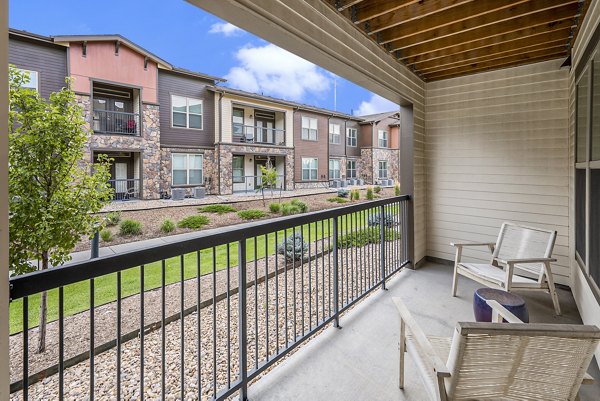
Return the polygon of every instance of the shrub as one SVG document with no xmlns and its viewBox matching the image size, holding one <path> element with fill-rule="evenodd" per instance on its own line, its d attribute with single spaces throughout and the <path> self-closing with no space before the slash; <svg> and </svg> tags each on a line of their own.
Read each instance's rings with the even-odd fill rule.
<svg viewBox="0 0 600 401">
<path fill-rule="evenodd" d="M 212 205 L 208 205 L 203 207 L 199 207 L 198 210 L 201 212 L 211 213 L 215 213 L 220 215 L 228 213 L 236 212 L 236 209 L 231 206 L 232 205 L 222 204 L 214 204 Z"/>
<path fill-rule="evenodd" d="M 359 247 L 371 244 L 377 244 L 381 242 L 380 232 L 381 234 L 380 227 L 371 227 L 348 233 L 339 237 L 338 241 L 338 245 L 340 248 Z M 384 231 L 385 241 L 392 241 L 400 238 L 400 234 L 394 230 L 386 229 Z"/>
<path fill-rule="evenodd" d="M 347 203 L 348 201 L 349 200 L 344 198 L 338 197 L 331 197 L 333 198 L 328 198 L 327 201 L 332 202 L 343 204 L 341 203 Z"/>
<path fill-rule="evenodd" d="M 301 213 L 305 213 L 308 212 L 309 208 L 307 204 L 303 202 L 296 199 L 293 199 L 291 202 L 290 201 L 291 205 L 295 206 L 299 209 Z"/>
<path fill-rule="evenodd" d="M 308 250 L 308 245 L 303 239 L 302 233 L 298 232 L 289 236 L 283 241 L 278 245 L 277 250 L 278 254 L 285 255 L 287 259 L 292 260 L 302 260 L 305 254 Z"/>
<path fill-rule="evenodd" d="M 281 214 L 284 216 L 292 215 L 301 213 L 300 209 L 298 206 L 294 205 L 291 203 L 283 203 L 281 207 Z"/>
<path fill-rule="evenodd" d="M 210 221 L 207 216 L 197 215 L 195 216 L 189 216 L 179 221 L 177 225 L 181 228 L 195 229 L 199 229 L 208 224 Z"/>
<path fill-rule="evenodd" d="M 374 191 L 377 195 L 378 194 L 382 191 L 382 187 L 380 186 L 376 186 L 374 187 Z"/>
<path fill-rule="evenodd" d="M 398 224 L 392 213 L 388 212 L 386 212 L 383 216 L 383 223 L 385 227 L 392 227 Z M 369 216 L 368 221 L 368 225 L 372 227 L 373 226 L 378 226 L 380 225 L 381 213 L 377 213 Z"/>
<path fill-rule="evenodd" d="M 341 198 L 347 198 L 349 195 L 349 191 L 346 189 L 341 189 L 337 190 L 337 196 Z"/>
<path fill-rule="evenodd" d="M 104 229 L 100 231 L 100 238 L 101 238 L 103 242 L 110 242 L 113 240 L 113 236 L 111 231 L 107 229 Z"/>
<path fill-rule="evenodd" d="M 370 186 L 367 190 L 366 197 L 369 200 L 373 200 L 374 198 L 373 190 Z"/>
<path fill-rule="evenodd" d="M 160 231 L 161 231 L 164 233 L 170 233 L 174 231 L 176 227 L 175 223 L 171 220 L 169 219 L 167 219 L 163 221 L 160 227 Z"/>
<path fill-rule="evenodd" d="M 105 220 L 107 226 L 116 226 L 121 220 L 121 212 L 119 211 L 113 211 L 115 212 L 111 212 L 106 215 Z"/>
<path fill-rule="evenodd" d="M 281 210 L 281 204 L 279 203 L 271 203 L 269 206 L 269 210 L 273 213 L 279 213 Z"/>
<path fill-rule="evenodd" d="M 397 183 L 394 188 L 395 197 L 396 196 L 400 196 L 401 194 L 400 187 Z"/>
<path fill-rule="evenodd" d="M 351 199 L 355 200 L 359 200 L 360 198 L 360 191 L 357 189 L 356 189 L 352 191 L 351 195 Z"/>
<path fill-rule="evenodd" d="M 140 222 L 136 220 L 130 219 L 125 219 L 127 220 L 123 220 L 120 224 L 120 235 L 124 236 L 128 236 L 139 235 L 142 233 L 142 226 Z"/>
<path fill-rule="evenodd" d="M 242 210 L 237 212 L 238 216 L 243 219 L 246 220 L 250 220 L 262 218 L 266 216 L 266 212 L 256 209 L 248 209 L 246 210 Z"/>
</svg>

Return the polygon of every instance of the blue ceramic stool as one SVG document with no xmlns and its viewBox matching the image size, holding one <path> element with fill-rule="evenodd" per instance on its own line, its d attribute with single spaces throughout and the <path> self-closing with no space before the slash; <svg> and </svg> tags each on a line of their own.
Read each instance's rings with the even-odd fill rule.
<svg viewBox="0 0 600 401">
<path fill-rule="evenodd" d="M 473 307 L 476 322 L 492 322 L 492 309 L 486 303 L 487 300 L 494 300 L 504 307 L 525 323 L 529 323 L 528 311 L 524 299 L 518 295 L 497 289 L 487 288 L 480 288 L 474 292 Z"/>
</svg>

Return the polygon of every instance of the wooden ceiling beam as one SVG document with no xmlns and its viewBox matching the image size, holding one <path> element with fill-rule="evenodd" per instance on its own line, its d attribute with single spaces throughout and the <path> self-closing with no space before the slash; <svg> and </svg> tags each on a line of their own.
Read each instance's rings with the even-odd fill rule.
<svg viewBox="0 0 600 401">
<path fill-rule="evenodd" d="M 421 0 L 388 0 L 380 2 L 371 1 L 356 7 L 355 12 L 354 23 L 357 24 L 363 23 L 374 18 L 377 18 L 392 13 L 397 12 L 404 8 L 421 2 Z"/>
<path fill-rule="evenodd" d="M 538 25 L 538 14 L 551 13 L 558 9 L 565 8 L 570 10 L 570 16 L 576 12 L 579 0 L 531 0 L 514 6 L 501 8 L 491 13 L 482 13 L 475 17 L 448 23 L 449 19 L 443 14 L 438 18 L 432 17 L 422 21 L 416 21 L 415 24 L 402 25 L 381 33 L 379 42 L 383 44 L 388 43 L 393 50 L 430 41 L 438 40 L 443 37 L 452 36 L 465 32 L 484 29 L 488 31 L 494 32 L 497 25 L 518 21 L 518 25 L 515 29 Z M 488 5 L 487 0 L 477 4 L 484 5 Z"/>
<path fill-rule="evenodd" d="M 434 34 L 439 34 L 438 38 L 427 33 L 427 37 L 413 37 L 410 41 L 402 40 L 393 42 L 387 47 L 391 51 L 401 50 L 403 56 L 406 50 L 413 54 L 421 54 L 434 51 L 443 48 L 457 45 L 512 32 L 544 24 L 547 24 L 572 18 L 577 10 L 577 3 L 572 3 L 565 6 L 539 12 L 534 15 L 527 15 L 505 20 L 490 26 L 486 25 L 465 31 L 457 31 L 448 33 L 445 28 L 439 32 L 431 31 Z"/>
<path fill-rule="evenodd" d="M 484 54 L 480 53 L 469 58 L 456 60 L 442 64 L 438 64 L 434 63 L 417 69 L 418 72 L 424 75 L 454 68 L 496 60 L 502 60 L 514 56 L 552 49 L 553 52 L 566 51 L 566 38 L 561 38 L 560 40 L 523 47 L 514 48 L 503 51 L 486 53 Z"/>
<path fill-rule="evenodd" d="M 554 52 L 550 50 L 530 53 L 525 55 L 510 57 L 500 62 L 497 60 L 451 69 L 444 70 L 436 73 L 424 75 L 424 78 L 428 81 L 443 79 L 480 72 L 488 70 L 512 67 L 512 66 L 529 64 L 568 56 L 568 51 L 564 50 Z"/>
<path fill-rule="evenodd" d="M 539 43 L 545 35 L 551 35 L 552 39 L 549 40 L 554 40 L 558 37 L 562 37 L 567 38 L 571 30 L 571 19 L 551 24 L 545 24 L 535 27 L 527 28 L 504 34 L 488 38 L 480 39 L 470 42 L 464 43 L 417 55 L 411 55 L 408 50 L 400 57 L 406 65 L 410 66 L 434 60 L 438 60 L 453 55 L 457 55 L 466 52 L 485 48 L 496 45 L 507 44 L 514 42 L 513 46 L 528 45 L 535 43 Z"/>
<path fill-rule="evenodd" d="M 545 35 L 539 35 L 532 37 L 519 39 L 515 41 L 502 43 L 476 49 L 470 50 L 466 52 L 458 53 L 450 53 L 444 57 L 413 64 L 416 69 L 420 71 L 426 70 L 432 67 L 440 66 L 463 62 L 468 60 L 472 60 L 491 55 L 505 53 L 521 49 L 528 49 L 543 46 L 551 47 L 555 46 L 558 42 L 567 48 L 569 30 L 555 31 Z"/>
<path fill-rule="evenodd" d="M 340 1 L 333 0 L 334 8 L 335 6 L 339 12 L 343 11 L 347 9 L 364 1 L 365 0 L 338 0 Z M 338 7 L 334 4 L 339 3 Z"/>
<path fill-rule="evenodd" d="M 422 2 L 414 2 L 408 6 L 383 14 L 372 17 L 368 20 L 369 26 L 368 34 L 373 34 L 400 25 L 416 21 L 447 10 L 451 8 L 466 4 L 470 4 L 475 7 L 486 2 L 482 2 L 474 3 L 474 0 L 434 0 Z"/>
</svg>

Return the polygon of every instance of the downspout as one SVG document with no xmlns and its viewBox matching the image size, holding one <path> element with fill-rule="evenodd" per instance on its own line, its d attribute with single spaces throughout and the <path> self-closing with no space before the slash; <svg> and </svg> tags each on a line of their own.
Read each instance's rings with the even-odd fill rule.
<svg viewBox="0 0 600 401">
<path fill-rule="evenodd" d="M 330 121 L 333 116 L 333 114 L 329 114 L 331 115 L 326 119 L 328 120 L 327 129 L 327 171 L 327 176 L 326 174 L 328 186 L 330 181 L 329 172 L 329 162 L 331 157 L 330 148 L 330 140 L 329 136 L 330 132 L 329 133 L 330 125 Z"/>
<path fill-rule="evenodd" d="M 218 113 L 219 123 L 219 138 L 217 146 L 218 148 L 218 154 L 216 154 L 217 158 L 218 169 L 217 180 L 217 192 L 220 196 L 221 189 L 220 185 L 221 181 L 221 159 L 220 155 L 222 139 L 223 130 L 222 128 L 223 124 L 222 117 L 222 99 L 224 95 L 224 91 L 219 91 L 219 109 Z"/>
<path fill-rule="evenodd" d="M 372 137 L 371 158 L 371 168 L 372 172 L 371 179 L 371 184 L 374 185 L 375 183 L 375 162 L 374 158 L 375 142 L 376 139 L 375 134 L 375 127 L 376 123 L 377 122 L 373 121 L 371 122 L 372 128 Z M 377 138 L 377 146 L 378 144 L 378 136 Z"/>
<path fill-rule="evenodd" d="M 295 131 L 294 126 L 296 119 L 295 115 L 299 108 L 300 107 L 293 108 L 292 106 L 292 124 L 291 131 L 292 129 L 293 151 L 293 169 L 292 173 L 293 179 L 292 183 L 294 191 L 296 188 L 296 180 L 297 182 L 296 169 L 297 158 L 296 145 L 297 139 L 295 135 L 296 135 L 296 129 Z M 300 129 L 300 137 L 301 135 L 302 129 Z M 287 131 L 286 134 L 287 136 Z"/>
</svg>

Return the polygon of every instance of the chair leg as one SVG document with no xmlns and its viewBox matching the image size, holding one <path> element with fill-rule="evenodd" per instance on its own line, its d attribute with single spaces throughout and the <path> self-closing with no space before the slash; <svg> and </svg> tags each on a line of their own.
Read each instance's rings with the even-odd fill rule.
<svg viewBox="0 0 600 401">
<path fill-rule="evenodd" d="M 546 263 L 544 267 L 545 269 L 546 277 L 548 284 L 549 290 L 553 303 L 556 315 L 558 316 L 561 315 L 561 311 L 558 296 L 555 287 L 551 270 L 549 263 Z"/>
<path fill-rule="evenodd" d="M 406 340 L 405 325 L 403 320 L 401 318 L 400 325 L 400 331 L 399 354 L 399 388 L 402 389 L 404 388 L 404 363 L 406 348 Z"/>
<path fill-rule="evenodd" d="M 455 297 L 456 295 L 457 290 L 458 272 L 458 266 L 460 262 L 462 251 L 462 247 L 457 247 L 455 260 L 453 277 L 452 290 L 452 296 Z"/>
</svg>

